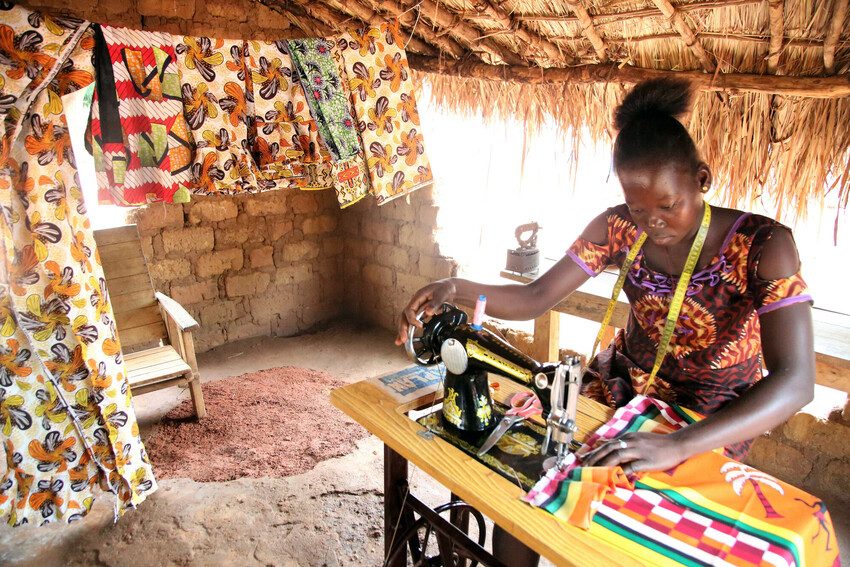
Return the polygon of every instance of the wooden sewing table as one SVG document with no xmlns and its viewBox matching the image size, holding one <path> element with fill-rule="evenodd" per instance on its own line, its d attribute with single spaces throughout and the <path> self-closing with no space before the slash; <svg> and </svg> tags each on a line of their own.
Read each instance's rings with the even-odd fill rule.
<svg viewBox="0 0 850 567">
<path fill-rule="evenodd" d="M 518 486 L 437 436 L 423 435 L 425 428 L 406 415 L 408 411 L 431 406 L 439 401 L 438 386 L 426 386 L 402 395 L 377 379 L 361 381 L 335 390 L 330 394 L 332 403 L 384 442 L 385 518 L 385 553 L 390 550 L 405 503 L 403 490 L 407 487 L 408 462 L 413 463 L 457 496 L 527 545 L 557 565 L 640 565 L 633 558 L 581 529 L 566 524 L 547 512 L 520 501 L 521 490 Z M 583 397 L 579 401 L 577 418 L 579 429 L 577 439 L 582 440 L 611 417 L 613 410 Z M 504 402 L 519 388 L 506 379 L 491 374 L 491 380 L 500 383 L 494 395 L 496 400 Z M 393 567 L 406 565 L 406 552 L 388 565 Z"/>
</svg>

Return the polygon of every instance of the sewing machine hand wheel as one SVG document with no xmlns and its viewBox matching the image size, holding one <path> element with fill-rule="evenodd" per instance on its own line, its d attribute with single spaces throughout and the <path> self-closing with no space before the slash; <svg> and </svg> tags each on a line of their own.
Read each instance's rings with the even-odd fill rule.
<svg viewBox="0 0 850 567">
<path fill-rule="evenodd" d="M 407 339 L 405 343 L 405 349 L 412 360 L 421 365 L 431 365 L 441 362 L 440 350 L 443 340 L 442 334 L 450 331 L 456 327 L 466 322 L 466 313 L 449 303 L 444 303 L 436 313 L 426 321 L 423 320 L 424 310 L 417 314 L 417 320 L 424 324 L 421 329 L 413 325 L 409 326 Z"/>
<path fill-rule="evenodd" d="M 421 329 L 411 324 L 408 329 L 408 336 L 404 346 L 407 353 L 410 358 L 420 365 L 431 365 L 440 362 L 440 357 L 439 352 L 434 352 L 430 347 L 429 341 L 426 340 L 424 327 Z M 416 318 L 418 322 L 423 322 L 424 309 L 418 313 Z"/>
</svg>

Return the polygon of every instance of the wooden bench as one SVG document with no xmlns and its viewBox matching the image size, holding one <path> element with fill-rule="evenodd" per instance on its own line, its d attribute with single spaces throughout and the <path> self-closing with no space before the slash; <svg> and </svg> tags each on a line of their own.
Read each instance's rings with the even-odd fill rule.
<svg viewBox="0 0 850 567">
<path fill-rule="evenodd" d="M 605 313 L 616 276 L 615 274 L 604 274 L 590 280 L 581 288 L 559 303 L 548 312 L 535 320 L 533 354 L 537 360 L 557 360 L 560 334 L 558 314 L 562 313 L 601 323 Z M 816 383 L 828 387 L 850 393 L 850 328 L 818 317 L 816 312 L 814 323 L 816 362 Z M 604 347 L 613 337 L 615 328 L 625 328 L 628 319 L 630 307 L 626 302 L 618 301 L 600 348 Z M 533 280 L 532 276 L 502 270 L 501 277 L 518 282 L 527 283 Z"/>
<path fill-rule="evenodd" d="M 134 396 L 176 385 L 188 385 L 196 415 L 200 419 L 206 414 L 196 359 L 192 332 L 199 325 L 181 305 L 164 294 L 154 291 L 136 226 L 129 225 L 120 227 L 93 231 L 96 241 L 117 326 L 118 335 L 124 356 L 129 385 Z"/>
</svg>

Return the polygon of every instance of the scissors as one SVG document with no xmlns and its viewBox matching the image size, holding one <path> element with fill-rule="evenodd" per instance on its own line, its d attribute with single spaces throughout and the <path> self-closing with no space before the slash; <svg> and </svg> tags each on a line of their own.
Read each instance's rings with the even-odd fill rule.
<svg viewBox="0 0 850 567">
<path fill-rule="evenodd" d="M 542 414 L 542 407 L 540 401 L 534 393 L 523 391 L 515 394 L 509 401 L 510 408 L 506 411 L 505 415 L 498 425 L 488 437 L 482 445 L 477 454 L 481 456 L 487 453 L 513 425 L 531 416 Z"/>
</svg>

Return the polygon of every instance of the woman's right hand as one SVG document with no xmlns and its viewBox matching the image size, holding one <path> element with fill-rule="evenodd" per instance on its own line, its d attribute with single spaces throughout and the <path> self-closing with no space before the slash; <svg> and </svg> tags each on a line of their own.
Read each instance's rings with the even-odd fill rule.
<svg viewBox="0 0 850 567">
<path fill-rule="evenodd" d="M 443 279 L 431 283 L 417 291 L 413 296 L 401 314 L 398 325 L 398 335 L 395 341 L 395 345 L 403 345 L 407 339 L 410 326 L 421 328 L 423 324 L 416 318 L 420 312 L 424 311 L 424 316 L 429 317 L 446 302 L 451 302 L 455 296 L 456 290 L 455 286 L 451 279 Z"/>
</svg>

